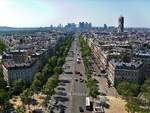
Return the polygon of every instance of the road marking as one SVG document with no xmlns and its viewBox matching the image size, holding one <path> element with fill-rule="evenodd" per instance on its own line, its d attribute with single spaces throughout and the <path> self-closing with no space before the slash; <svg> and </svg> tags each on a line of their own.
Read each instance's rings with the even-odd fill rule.
<svg viewBox="0 0 150 113">
<path fill-rule="evenodd" d="M 61 77 L 60 80 L 72 80 L 72 78 L 68 77 Z"/>
<path fill-rule="evenodd" d="M 85 93 L 67 93 L 68 96 L 87 96 L 87 94 Z"/>
</svg>

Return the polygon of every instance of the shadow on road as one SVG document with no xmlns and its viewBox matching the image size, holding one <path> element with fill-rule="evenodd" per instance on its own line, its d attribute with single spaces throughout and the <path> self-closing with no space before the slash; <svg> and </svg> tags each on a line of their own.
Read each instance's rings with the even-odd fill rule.
<svg viewBox="0 0 150 113">
<path fill-rule="evenodd" d="M 59 83 L 60 86 L 66 86 L 66 84 L 64 83 Z"/>
<path fill-rule="evenodd" d="M 62 112 L 63 109 L 64 112 L 67 107 L 62 104 L 57 104 L 59 105 L 56 105 L 57 111 L 59 108 Z"/>
<path fill-rule="evenodd" d="M 65 91 L 65 88 L 61 87 L 56 88 L 59 90 Z"/>
<path fill-rule="evenodd" d="M 65 97 L 58 96 L 54 97 L 57 102 L 59 101 L 64 102 L 68 101 L 70 100 L 66 97 Z"/>
<path fill-rule="evenodd" d="M 70 81 L 68 80 L 61 80 L 58 82 L 63 83 L 70 83 Z"/>
<path fill-rule="evenodd" d="M 57 95 L 63 96 L 67 96 L 67 93 L 65 92 L 60 91 L 56 93 L 58 94 Z"/>
</svg>

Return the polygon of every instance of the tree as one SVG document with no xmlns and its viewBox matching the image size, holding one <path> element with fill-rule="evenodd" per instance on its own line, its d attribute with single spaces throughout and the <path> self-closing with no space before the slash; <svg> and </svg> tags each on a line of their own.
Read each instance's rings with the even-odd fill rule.
<svg viewBox="0 0 150 113">
<path fill-rule="evenodd" d="M 44 73 L 39 72 L 37 73 L 36 74 L 34 78 L 34 80 L 41 80 L 39 81 L 43 82 L 45 81 L 44 74 Z M 34 82 L 34 81 L 33 80 L 33 82 Z"/>
<path fill-rule="evenodd" d="M 147 102 L 148 106 L 147 104 L 149 110 L 150 108 L 150 104 L 149 106 L 150 102 L 150 79 L 146 79 L 148 80 L 145 80 L 144 84 L 143 84 L 141 89 L 142 91 L 142 93 Z"/>
<path fill-rule="evenodd" d="M 24 92 L 20 95 L 21 99 L 21 100 L 25 105 L 29 105 L 29 104 L 31 101 L 31 97 L 32 93 L 30 91 L 28 87 L 27 89 L 23 91 Z"/>
<path fill-rule="evenodd" d="M 0 105 L 1 107 L 0 108 L 3 112 L 5 110 L 6 106 L 7 102 L 8 104 L 9 97 L 6 91 L 2 90 L 0 90 Z"/>
<path fill-rule="evenodd" d="M 7 46 L 0 40 L 0 52 L 1 52 L 5 50 Z"/>
<path fill-rule="evenodd" d="M 22 94 L 22 92 L 26 87 L 24 82 L 22 81 L 24 80 L 19 79 L 17 80 L 15 80 L 12 84 L 11 89 L 11 93 L 14 95 L 19 95 L 21 92 Z"/>
<path fill-rule="evenodd" d="M 59 81 L 58 75 L 53 75 L 53 76 L 49 78 L 46 84 L 43 89 L 44 94 L 49 95 L 47 96 L 51 96 L 55 93 L 54 88 L 58 85 L 58 81 Z"/>
<path fill-rule="evenodd" d="M 125 106 L 126 106 L 126 110 L 130 113 L 135 113 L 140 110 L 138 102 L 136 99 L 130 98 Z"/>
<path fill-rule="evenodd" d="M 17 107 L 16 112 L 17 113 L 25 113 L 26 112 L 26 108 L 25 105 L 24 105 Z"/>
<path fill-rule="evenodd" d="M 49 73 L 48 64 L 46 64 L 42 70 L 42 72 L 45 76 L 46 75 Z"/>
<path fill-rule="evenodd" d="M 3 75 L 3 71 L 1 66 L 0 68 L 0 77 L 4 78 L 2 77 L 5 77 Z"/>
<path fill-rule="evenodd" d="M 125 81 L 121 81 L 123 82 L 118 83 L 117 88 L 118 93 L 125 97 L 130 97 L 137 96 L 139 94 L 140 90 L 140 86 L 136 83 L 130 83 Z"/>
<path fill-rule="evenodd" d="M 91 74 L 86 74 L 87 80 L 88 80 L 92 79 Z"/>
<path fill-rule="evenodd" d="M 96 80 L 95 80 L 91 78 L 92 79 L 88 79 L 87 84 L 87 86 L 89 90 L 89 95 L 94 98 L 95 98 L 100 94 L 98 90 L 98 87 L 96 83 Z"/>
<path fill-rule="evenodd" d="M 54 68 L 54 66 L 49 63 L 48 67 L 49 73 L 49 74 L 53 74 Z"/>
<path fill-rule="evenodd" d="M 0 89 L 5 89 L 7 85 L 7 83 L 8 82 L 4 81 L 3 77 L 0 77 Z"/>
<path fill-rule="evenodd" d="M 62 67 L 56 67 L 55 66 L 54 71 L 56 74 L 61 74 L 63 71 Z"/>
<path fill-rule="evenodd" d="M 60 66 L 62 66 L 64 64 L 65 58 L 63 57 L 59 57 L 57 61 L 57 65 Z"/>
<path fill-rule="evenodd" d="M 91 87 L 96 86 L 96 81 L 95 80 L 91 78 L 92 79 L 88 79 L 87 86 L 87 87 Z"/>
<path fill-rule="evenodd" d="M 51 56 L 53 57 L 49 58 L 49 64 L 52 66 L 56 66 L 57 62 L 57 56 Z"/>
<path fill-rule="evenodd" d="M 89 94 L 91 97 L 95 98 L 100 94 L 98 90 L 98 87 L 94 86 L 92 87 L 90 87 Z"/>
<path fill-rule="evenodd" d="M 145 80 L 144 84 L 143 84 L 141 89 L 143 93 L 144 92 L 149 92 L 150 94 L 150 79 L 146 80 Z"/>
<path fill-rule="evenodd" d="M 31 87 L 31 88 L 34 92 L 39 91 L 39 88 L 42 87 L 42 83 L 43 84 L 40 80 L 36 79 L 35 79 L 32 84 Z"/>
</svg>

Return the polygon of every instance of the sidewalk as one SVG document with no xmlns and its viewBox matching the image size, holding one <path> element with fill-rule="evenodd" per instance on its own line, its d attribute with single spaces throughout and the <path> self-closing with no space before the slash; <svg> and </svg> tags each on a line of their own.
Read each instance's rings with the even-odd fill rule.
<svg viewBox="0 0 150 113">
<path fill-rule="evenodd" d="M 108 96 L 110 96 L 117 97 L 118 95 L 118 94 L 115 88 L 114 87 L 110 87 L 109 89 L 107 82 L 107 79 L 103 77 L 95 76 L 92 77 L 94 78 L 98 81 L 97 85 L 99 86 L 100 91 L 104 93 Z"/>
</svg>

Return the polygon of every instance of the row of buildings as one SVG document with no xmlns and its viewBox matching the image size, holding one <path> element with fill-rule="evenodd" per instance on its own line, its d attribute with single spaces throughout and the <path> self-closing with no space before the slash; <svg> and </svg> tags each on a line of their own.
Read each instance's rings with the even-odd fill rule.
<svg viewBox="0 0 150 113">
<path fill-rule="evenodd" d="M 35 74 L 40 70 L 47 61 L 49 56 L 52 55 L 56 54 L 55 51 L 55 50 L 60 44 L 66 40 L 67 34 L 66 32 L 55 31 L 51 31 L 52 32 L 26 32 L 8 33 L 2 34 L 1 39 L 8 47 L 7 50 L 2 53 L 2 66 L 4 78 L 9 84 L 14 81 L 18 79 L 22 79 L 25 83 L 29 84 L 31 83 L 33 79 Z"/>
<path fill-rule="evenodd" d="M 150 33 L 148 30 L 142 29 L 133 29 L 135 30 L 128 29 L 127 28 L 125 32 L 122 31 L 124 30 L 123 25 L 120 25 L 121 23 L 123 24 L 123 17 L 119 17 L 119 27 L 118 28 L 120 32 L 116 31 L 97 30 L 93 30 L 87 31 L 81 33 L 82 36 L 87 42 L 92 51 L 92 53 L 96 59 L 97 65 L 98 66 L 100 70 L 106 70 L 107 74 L 108 81 L 113 85 L 114 85 L 119 81 L 125 80 L 131 82 L 143 83 L 144 80 L 150 77 Z"/>
</svg>

